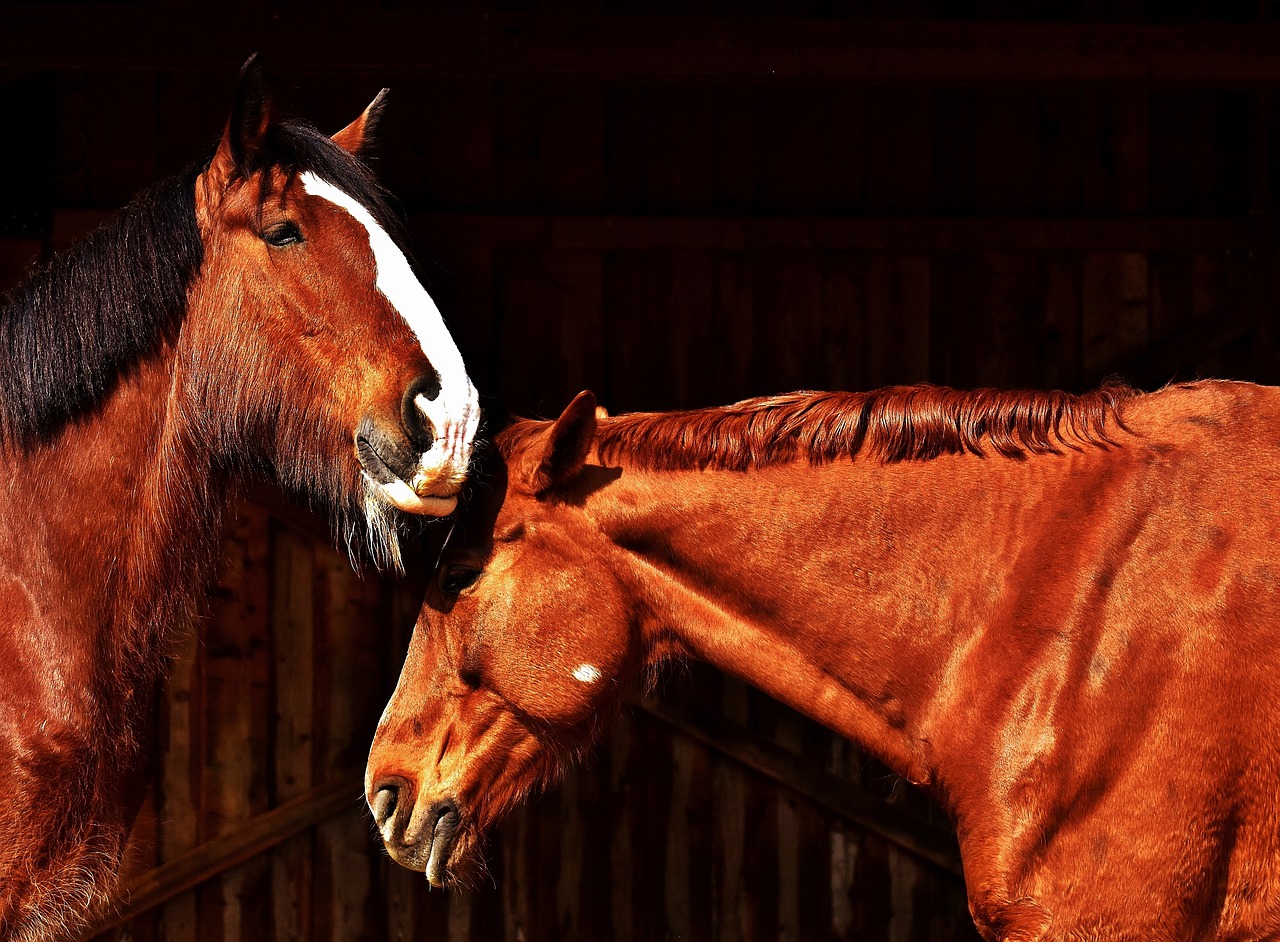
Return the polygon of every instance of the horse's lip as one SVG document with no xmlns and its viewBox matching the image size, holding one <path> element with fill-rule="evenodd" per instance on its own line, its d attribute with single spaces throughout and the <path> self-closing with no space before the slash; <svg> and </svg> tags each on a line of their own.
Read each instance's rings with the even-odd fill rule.
<svg viewBox="0 0 1280 942">
<path fill-rule="evenodd" d="M 420 469 L 412 475 L 412 480 L 408 480 L 394 469 L 378 449 L 371 438 L 362 434 L 356 434 L 356 457 L 361 466 L 372 479 L 381 485 L 391 485 L 398 481 L 404 482 L 415 495 L 424 502 L 435 500 L 447 501 L 457 497 L 461 490 L 461 484 L 455 481 L 447 480 L 430 481 Z"/>
<path fill-rule="evenodd" d="M 358 433 L 355 438 L 355 449 L 357 459 L 363 469 L 377 482 L 381 484 L 387 484 L 397 480 L 404 480 L 392 468 L 376 447 L 370 437 Z"/>
<path fill-rule="evenodd" d="M 432 886 L 440 887 L 444 884 L 447 863 L 458 840 L 460 829 L 460 816 L 456 808 L 450 807 L 436 819 L 433 829 L 428 860 L 424 869 L 427 880 Z"/>
<path fill-rule="evenodd" d="M 449 499 L 457 497 L 461 490 L 461 484 L 453 483 L 449 481 L 438 481 L 433 486 L 429 483 L 424 487 L 419 482 L 421 471 L 410 484 L 410 488 L 422 499 Z"/>
</svg>

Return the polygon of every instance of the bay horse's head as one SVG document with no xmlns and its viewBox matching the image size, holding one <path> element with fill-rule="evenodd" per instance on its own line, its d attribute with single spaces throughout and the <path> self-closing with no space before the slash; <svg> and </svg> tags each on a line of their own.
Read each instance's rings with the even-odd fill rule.
<svg viewBox="0 0 1280 942">
<path fill-rule="evenodd" d="M 364 518 L 375 554 L 396 556 L 392 506 L 408 513 L 440 516 L 451 512 L 468 467 L 479 416 L 477 395 L 440 313 L 410 266 L 399 225 L 384 193 L 362 162 L 382 110 L 385 89 L 361 116 L 331 138 L 300 121 L 274 119 L 253 59 L 242 72 L 231 117 L 212 159 L 195 180 L 195 209 L 205 254 L 178 343 L 180 364 L 203 421 L 203 437 L 231 459 L 253 467 L 266 461 L 287 488 L 349 512 L 347 523 Z"/>
<path fill-rule="evenodd" d="M 431 582 L 397 687 L 382 717 L 370 754 L 366 776 L 367 799 L 390 855 L 438 885 L 461 874 L 478 856 L 477 843 L 484 830 L 532 791 L 549 783 L 596 739 L 644 668 L 639 627 L 643 618 L 614 558 L 619 552 L 580 508 L 583 494 L 614 477 L 604 469 L 585 465 L 596 427 L 594 398 L 584 392 L 555 423 L 526 423 L 509 430 L 497 439 L 498 454 L 486 457 Z"/>
</svg>

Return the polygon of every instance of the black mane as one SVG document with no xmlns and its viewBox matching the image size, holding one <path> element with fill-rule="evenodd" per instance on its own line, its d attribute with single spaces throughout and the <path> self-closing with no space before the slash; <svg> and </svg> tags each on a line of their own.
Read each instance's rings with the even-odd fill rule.
<svg viewBox="0 0 1280 942">
<path fill-rule="evenodd" d="M 162 338 L 175 329 L 186 307 L 186 290 L 203 260 L 203 248 L 194 213 L 194 170 L 140 193 L 131 203 L 77 245 L 36 272 L 0 302 L 0 435 L 6 443 L 27 446 L 51 439 L 66 423 L 90 410 L 114 384 L 123 371 L 157 348 Z"/>
<path fill-rule="evenodd" d="M 186 312 L 188 288 L 203 263 L 204 250 L 195 215 L 194 181 L 208 165 L 212 155 L 201 163 L 145 191 L 81 242 L 35 271 L 25 282 L 0 299 L 0 443 L 24 448 L 53 439 L 67 424 L 91 412 L 129 369 L 157 350 L 165 338 L 173 338 Z M 311 170 L 360 201 L 408 254 L 403 228 L 385 193 L 370 171 L 309 124 L 292 119 L 272 123 L 248 173 L 278 165 L 289 177 Z"/>
</svg>

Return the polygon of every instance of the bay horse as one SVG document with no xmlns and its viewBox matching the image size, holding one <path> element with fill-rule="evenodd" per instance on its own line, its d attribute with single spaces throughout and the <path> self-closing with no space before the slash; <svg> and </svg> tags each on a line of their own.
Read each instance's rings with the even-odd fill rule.
<svg viewBox="0 0 1280 942">
<path fill-rule="evenodd" d="M 0 458 L 7 483 L 0 491 L 0 874 L 0 939 L 28 942 L 57 938 L 79 924 L 110 895 L 125 838 L 143 795 L 154 691 L 167 665 L 174 632 L 189 624 L 211 577 L 221 515 L 239 484 L 250 476 L 270 478 L 329 516 L 357 557 L 392 566 L 398 561 L 398 514 L 449 514 L 468 468 L 479 412 L 476 394 L 438 310 L 414 274 L 386 196 L 359 158 L 371 141 L 385 96 L 331 139 L 303 121 L 274 117 L 256 61 L 242 70 L 227 127 L 208 160 L 142 194 L 94 233 L 0 300 Z"/>
<path fill-rule="evenodd" d="M 480 835 L 533 789 L 547 785 L 598 738 L 647 669 L 672 658 L 703 659 L 860 744 L 947 809 L 958 831 L 972 917 L 986 940 L 1247 940 L 1280 938 L 1280 391 L 1211 380 L 1141 394 L 1117 385 L 1084 394 L 901 387 L 866 393 L 799 393 L 686 413 L 600 416 L 584 392 L 553 422 L 521 421 L 504 430 L 480 465 L 429 588 L 400 679 L 371 744 L 365 794 L 390 855 L 437 885 L 456 879 L 475 863 Z"/>
</svg>

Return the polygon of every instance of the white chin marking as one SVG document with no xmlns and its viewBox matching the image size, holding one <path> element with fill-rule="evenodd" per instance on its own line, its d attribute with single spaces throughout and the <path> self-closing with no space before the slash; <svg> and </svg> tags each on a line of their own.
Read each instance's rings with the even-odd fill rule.
<svg viewBox="0 0 1280 942">
<path fill-rule="evenodd" d="M 577 666 L 572 672 L 572 676 L 580 682 L 589 684 L 598 681 L 602 675 L 599 669 L 590 664 L 585 663 Z"/>
<path fill-rule="evenodd" d="M 377 270 L 376 287 L 399 313 L 418 338 L 424 353 L 439 376 L 440 393 L 433 401 L 418 395 L 416 403 L 433 430 L 434 442 L 430 450 L 421 457 L 419 474 L 429 481 L 456 487 L 466 475 L 480 418 L 478 395 L 466 372 L 462 357 L 435 304 L 414 274 L 408 260 L 364 206 L 348 194 L 312 172 L 304 172 L 300 177 L 305 192 L 329 201 L 345 210 L 367 230 Z M 414 502 L 442 500 L 434 497 L 419 497 L 415 493 Z M 409 510 L 413 513 L 438 513 L 433 510 Z M 403 510 L 399 501 L 389 498 Z"/>
</svg>

